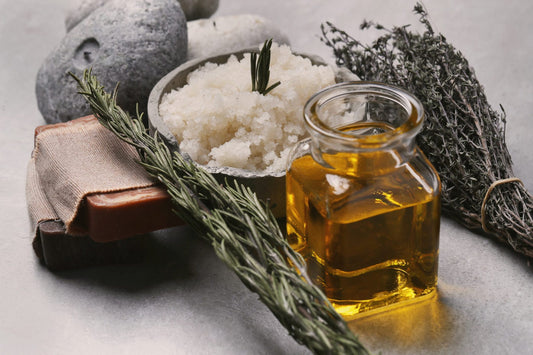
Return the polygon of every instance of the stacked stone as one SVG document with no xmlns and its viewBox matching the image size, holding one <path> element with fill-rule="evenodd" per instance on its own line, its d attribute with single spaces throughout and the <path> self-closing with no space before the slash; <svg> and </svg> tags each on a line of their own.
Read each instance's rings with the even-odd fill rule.
<svg viewBox="0 0 533 355">
<path fill-rule="evenodd" d="M 288 38 L 268 20 L 256 15 L 240 15 L 209 18 L 218 10 L 219 0 L 83 0 L 66 15 L 65 24 L 67 33 L 61 42 L 44 61 L 37 75 L 36 92 L 39 109 L 47 123 L 65 122 L 89 114 L 90 110 L 84 99 L 77 92 L 77 84 L 68 73 L 81 76 L 83 71 L 90 68 L 109 92 L 120 83 L 117 100 L 118 104 L 131 113 L 135 113 L 137 104 L 141 112 L 145 111 L 149 94 L 155 84 L 166 74 L 187 60 L 214 55 L 258 45 L 268 38 L 273 38 L 275 42 L 288 44 Z"/>
</svg>

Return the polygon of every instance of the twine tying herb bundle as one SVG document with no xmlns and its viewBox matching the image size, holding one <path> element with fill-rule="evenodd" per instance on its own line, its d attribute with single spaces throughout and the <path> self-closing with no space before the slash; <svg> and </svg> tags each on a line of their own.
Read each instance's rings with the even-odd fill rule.
<svg viewBox="0 0 533 355">
<path fill-rule="evenodd" d="M 136 148 L 140 158 L 140 163 L 148 173 L 159 180 L 170 194 L 176 213 L 198 233 L 211 243 L 218 257 L 226 263 L 249 289 L 258 294 L 260 299 L 272 312 L 293 338 L 317 354 L 369 354 L 320 290 L 307 279 L 304 262 L 300 255 L 292 250 L 286 241 L 271 211 L 249 189 L 238 184 L 221 186 L 212 175 L 195 165 L 177 152 L 172 153 L 162 141 L 148 133 L 142 122 L 142 114 L 133 119 L 116 104 L 117 89 L 111 95 L 106 92 L 90 71 L 86 71 L 82 79 L 76 78 L 81 94 L 85 96 L 99 122 L 122 140 Z"/>
<path fill-rule="evenodd" d="M 326 45 L 332 48 L 338 65 L 346 67 L 362 80 L 378 81 L 402 87 L 411 92 L 421 100 L 426 112 L 425 129 L 417 136 L 417 142 L 439 173 L 442 183 L 442 199 L 443 211 L 472 230 L 483 231 L 509 244 L 514 250 L 533 258 L 533 199 L 518 178 L 514 177 L 511 158 L 505 143 L 505 114 L 502 107 L 499 113 L 491 107 L 482 87 L 467 60 L 443 35 L 435 33 L 421 4 L 416 4 L 414 8 L 426 30 L 421 34 L 413 32 L 406 26 L 388 29 L 381 25 L 366 21 L 361 25 L 362 29 L 374 28 L 384 33 L 369 45 L 363 44 L 329 22 L 322 26 L 322 39 Z"/>
</svg>

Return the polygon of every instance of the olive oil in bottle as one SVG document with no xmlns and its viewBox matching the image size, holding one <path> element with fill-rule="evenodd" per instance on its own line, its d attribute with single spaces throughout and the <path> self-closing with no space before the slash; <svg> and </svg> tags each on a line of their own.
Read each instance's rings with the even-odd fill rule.
<svg viewBox="0 0 533 355">
<path fill-rule="evenodd" d="M 434 188 L 407 166 L 370 180 L 336 173 L 319 165 L 309 157 L 303 157 L 294 161 L 287 175 L 288 211 L 288 234 L 295 248 L 305 256 L 308 266 L 308 274 L 324 291 L 326 295 L 341 314 L 348 317 L 366 311 L 429 294 L 435 290 L 437 279 L 437 269 L 440 211 L 439 197 L 434 194 Z"/>
<path fill-rule="evenodd" d="M 299 144 L 293 153 L 286 177 L 287 191 L 287 229 L 289 244 L 306 258 L 309 277 L 322 289 L 340 314 L 349 319 L 365 312 L 432 294 L 436 289 L 437 281 L 440 214 L 440 182 L 432 166 L 413 143 L 412 128 L 401 130 L 390 120 L 385 123 L 374 119 L 337 126 L 333 131 L 338 141 L 332 143 L 332 137 L 315 136 Z M 397 111 L 406 106 L 407 112 L 397 125 L 402 128 L 411 120 L 419 119 L 421 107 L 417 107 L 416 115 L 409 111 L 408 105 L 394 102 Z M 383 143 L 379 141 L 381 135 L 391 135 Z M 379 111 L 384 112 L 382 101 Z M 367 102 L 364 110 L 370 110 Z M 387 144 L 396 138 L 395 144 Z"/>
</svg>

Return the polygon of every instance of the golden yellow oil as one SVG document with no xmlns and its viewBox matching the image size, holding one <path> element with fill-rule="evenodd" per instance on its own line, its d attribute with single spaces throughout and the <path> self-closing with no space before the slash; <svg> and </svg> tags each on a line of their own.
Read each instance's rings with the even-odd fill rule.
<svg viewBox="0 0 533 355">
<path fill-rule="evenodd" d="M 436 288 L 437 276 L 440 212 L 438 178 L 432 182 L 416 169 L 425 169 L 412 163 L 398 164 L 393 155 L 381 152 L 371 152 L 364 155 L 340 153 L 324 157 L 327 168 L 319 164 L 310 156 L 304 156 L 293 161 L 286 177 L 287 189 L 287 233 L 292 247 L 304 256 L 308 264 L 308 274 L 323 290 L 339 313 L 348 319 L 364 312 L 431 294 Z"/>
</svg>

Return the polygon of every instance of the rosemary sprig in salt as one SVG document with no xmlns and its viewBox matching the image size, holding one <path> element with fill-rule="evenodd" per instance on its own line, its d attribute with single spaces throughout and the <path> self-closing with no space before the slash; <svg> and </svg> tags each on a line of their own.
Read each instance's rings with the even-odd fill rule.
<svg viewBox="0 0 533 355">
<path fill-rule="evenodd" d="M 267 39 L 264 43 L 259 55 L 255 52 L 252 52 L 250 58 L 251 75 L 252 85 L 252 91 L 256 91 L 264 96 L 282 83 L 278 81 L 270 86 L 268 84 L 270 77 L 270 66 L 272 39 Z"/>
</svg>

